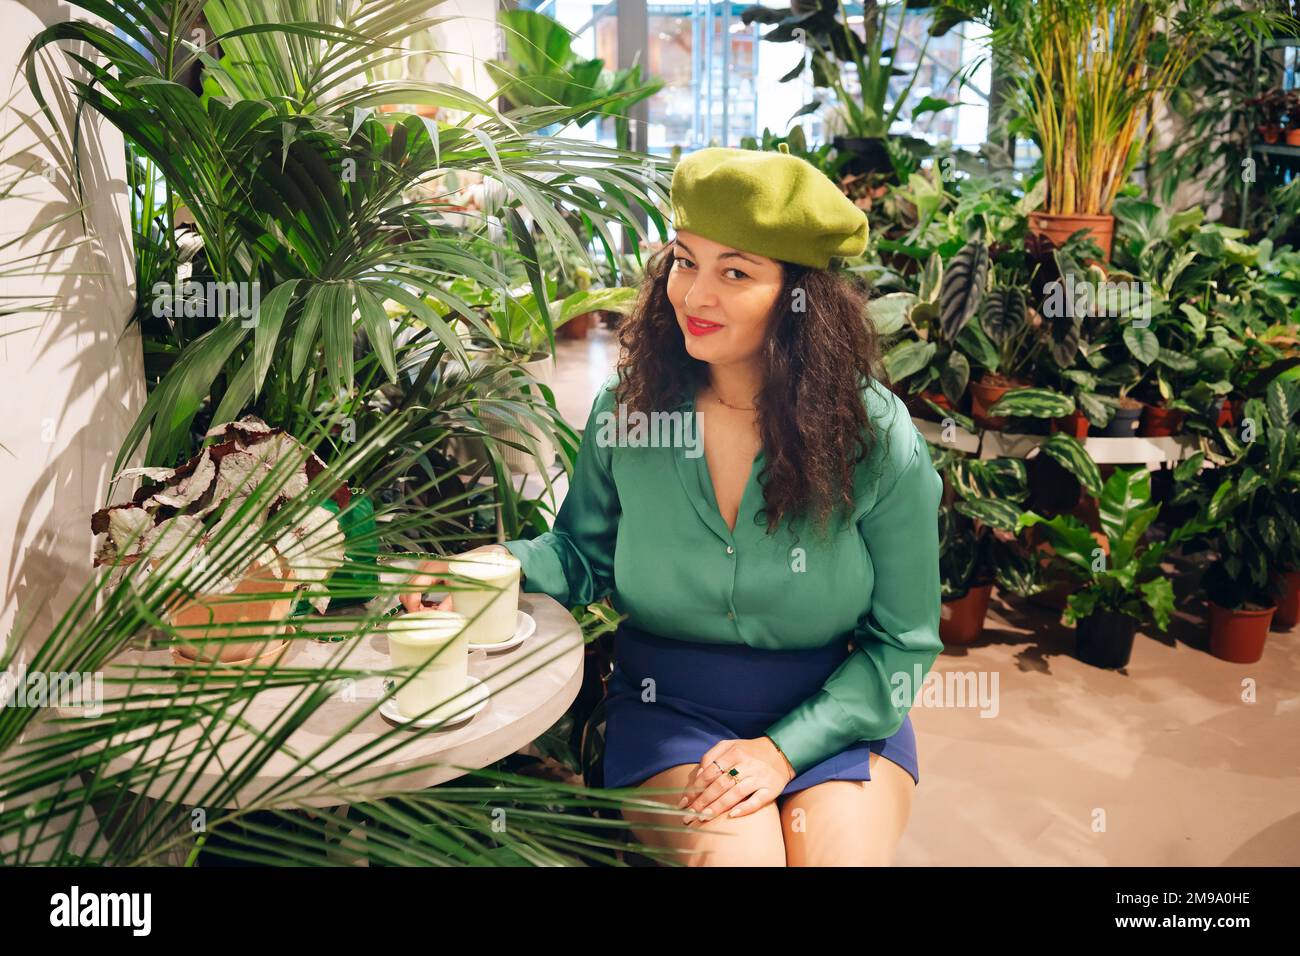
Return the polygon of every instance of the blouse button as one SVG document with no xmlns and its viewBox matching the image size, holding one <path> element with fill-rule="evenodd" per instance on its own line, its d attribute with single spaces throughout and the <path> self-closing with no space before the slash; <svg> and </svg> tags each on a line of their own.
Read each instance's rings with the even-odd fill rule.
<svg viewBox="0 0 1300 956">
<path fill-rule="evenodd" d="M 729 545 L 726 549 L 726 553 L 729 555 L 734 554 L 734 547 Z"/>
<path fill-rule="evenodd" d="M 729 611 L 727 615 L 728 620 L 735 620 L 735 612 Z"/>
</svg>

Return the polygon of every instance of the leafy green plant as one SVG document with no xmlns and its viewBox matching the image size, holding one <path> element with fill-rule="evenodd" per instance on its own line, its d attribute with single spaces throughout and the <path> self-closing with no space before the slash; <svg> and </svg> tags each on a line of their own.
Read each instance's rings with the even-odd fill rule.
<svg viewBox="0 0 1300 956">
<path fill-rule="evenodd" d="M 101 567 L 48 635 L 16 634 L 0 661 L 9 694 L 16 663 L 26 691 L 34 674 L 103 674 L 103 698 L 0 707 L 0 860 L 6 865 L 154 865 L 175 861 L 201 866 L 223 861 L 279 865 L 512 865 L 617 864 L 628 824 L 617 817 L 595 819 L 596 811 L 651 805 L 637 792 L 592 790 L 543 778 L 469 767 L 465 780 L 421 789 L 412 775 L 455 770 L 437 759 L 415 760 L 394 771 L 375 769 L 376 760 L 440 731 L 437 727 L 386 726 L 375 713 L 393 691 L 414 677 L 411 669 L 362 666 L 357 639 L 343 641 L 324 663 L 305 663 L 303 658 L 230 670 L 198 664 L 176 669 L 161 651 L 187 636 L 169 623 L 166 611 L 182 592 L 176 573 L 144 573 L 145 559 L 122 568 L 118 557 Z M 440 517 L 448 505 L 421 498 L 432 482 L 410 483 L 413 452 L 394 441 L 423 411 L 412 407 L 386 416 L 312 478 L 300 493 L 285 495 L 285 485 L 302 483 L 291 460 L 281 458 L 242 499 L 230 498 L 214 514 L 217 529 L 207 543 L 208 561 L 187 574 L 186 588 L 201 592 L 241 569 L 317 510 L 341 487 L 366 485 L 379 505 L 374 533 L 385 550 L 401 550 L 404 538 Z M 554 651 L 546 643 L 525 648 L 493 684 L 497 693 L 509 688 L 549 660 Z M 382 625 L 382 612 L 364 609 L 332 620 L 349 637 L 371 634 Z M 339 698 L 340 685 L 388 678 L 396 685 L 376 697 Z M 284 706 L 269 724 L 251 719 L 248 709 L 259 694 L 273 690 Z M 389 572 L 381 577 L 380 592 L 391 599 L 409 587 L 406 574 Z M 324 418 L 302 437 L 307 446 L 321 445 L 333 425 Z M 302 726 L 327 727 L 307 748 L 289 744 Z M 497 807 L 513 808 L 508 833 L 493 825 Z M 217 626 L 209 640 L 247 639 L 231 626 Z M 589 640 L 611 629 L 604 618 L 590 620 Z M 205 827 L 193 828 L 190 807 L 205 809 Z M 224 773 L 206 773 L 219 749 Z M 350 734 L 364 720 L 379 732 Z M 323 585 L 311 582 L 307 594 L 320 597 Z M 184 560 L 178 550 L 164 559 L 164 565 Z M 342 724 L 335 719 L 340 706 L 350 712 Z"/>
<path fill-rule="evenodd" d="M 1144 542 L 1144 533 L 1160 512 L 1160 505 L 1150 503 L 1150 475 L 1144 467 L 1130 470 L 1117 469 L 1104 484 L 1099 501 L 1100 520 L 1107 544 L 1104 548 L 1082 522 L 1070 515 L 1059 515 L 1049 519 L 1028 511 L 1017 521 L 1017 530 L 1041 525 L 1054 549 L 1053 563 L 1068 572 L 1079 584 L 1070 594 L 1061 620 L 1068 626 L 1099 611 L 1119 612 L 1139 620 L 1152 619 L 1160 630 L 1167 630 L 1174 599 L 1171 582 L 1159 567 L 1170 541 Z"/>
<path fill-rule="evenodd" d="M 1012 73 L 1017 117 L 1041 149 L 1046 185 L 1044 211 L 1054 214 L 1107 214 L 1137 162 L 1150 127 L 1143 122 L 1153 106 L 1177 86 L 1190 66 L 1225 40 L 1252 41 L 1265 37 L 1284 20 L 1272 11 L 1245 8 L 1219 0 L 958 0 L 946 6 L 940 24 L 970 16 L 989 27 L 988 44 Z"/>
<path fill-rule="evenodd" d="M 1300 289 L 1292 251 L 1275 253 L 1271 241 L 1248 244 L 1246 231 L 1206 222 L 1200 207 L 1171 215 L 1149 202 L 1124 197 L 1116 203 L 1117 229 L 1114 279 L 1140 281 L 1149 301 L 1150 328 L 1141 333 L 1126 328 L 1123 340 L 1116 340 L 1114 354 L 1141 367 L 1142 383 L 1139 394 L 1195 416 L 1190 423 L 1196 430 L 1212 432 L 1217 400 L 1234 393 L 1261 395 L 1272 376 L 1285 369 L 1286 351 L 1269 343 L 1271 326 L 1290 327 L 1296 320 Z"/>
<path fill-rule="evenodd" d="M 1196 503 L 1197 515 L 1181 529 L 1182 536 L 1194 536 L 1215 550 L 1216 558 L 1203 581 L 1210 598 L 1224 608 L 1239 609 L 1250 604 L 1268 606 L 1276 602 L 1272 573 L 1296 567 L 1300 526 L 1300 383 L 1275 378 L 1268 386 L 1264 398 L 1252 397 L 1245 402 L 1240 426 L 1218 429 L 1217 440 L 1179 465 L 1176 504 Z"/>
<path fill-rule="evenodd" d="M 529 9 L 498 10 L 497 16 L 505 41 L 507 60 L 484 63 L 489 76 L 498 84 L 497 94 L 519 107 L 570 107 L 576 110 L 573 120 L 580 128 L 601 114 L 615 118 L 617 143 L 625 150 L 630 144 L 627 110 L 632 105 L 653 95 L 664 86 L 661 80 L 643 81 L 639 64 L 623 70 L 607 71 L 602 59 L 584 59 L 572 51 L 573 33 L 550 17 Z"/>
<path fill-rule="evenodd" d="M 863 5 L 862 34 L 852 27 L 842 0 L 817 0 L 784 8 L 752 6 L 741 11 L 741 21 L 747 26 L 755 22 L 775 27 L 761 38 L 770 42 L 802 42 L 811 54 L 780 79 L 782 83 L 792 81 L 810 69 L 814 87 L 832 91 L 834 108 L 847 137 L 886 138 L 907 101 L 918 75 L 914 70 L 899 96 L 890 104 L 890 88 L 893 77 L 906 74 L 896 66 L 908 4 L 879 3 L 869 0 Z M 950 102 L 927 96 L 912 110 L 912 119 L 952 106 Z M 854 68 L 860 92 L 850 94 L 843 80 L 848 66 Z M 799 116 L 821 109 L 822 100 L 813 100 L 794 115 Z M 887 16 L 894 5 L 899 13 L 891 33 Z M 918 64 L 924 59 L 931 34 L 927 35 L 917 56 Z"/>
<path fill-rule="evenodd" d="M 467 231 L 443 221 L 434 202 L 406 199 L 408 190 L 451 169 L 483 173 L 505 188 L 493 213 L 510 242 L 497 245 L 502 256 L 521 260 L 538 301 L 546 298 L 534 240 L 583 246 L 556 207 L 571 205 L 612 258 L 611 220 L 639 229 L 638 207 L 667 234 L 657 203 L 666 191 L 657 161 L 596 146 L 531 135 L 529 125 L 554 122 L 579 112 L 567 107 L 527 110 L 526 119 L 500 114 L 488 104 L 446 84 L 389 81 L 356 85 L 369 70 L 402 55 L 389 45 L 429 25 L 426 5 L 394 0 L 343 6 L 338 23 L 304 21 L 291 3 L 251 12 L 236 4 L 208 3 L 204 8 L 217 35 L 198 47 L 190 38 L 199 9 L 180 0 L 140 0 L 106 7 L 88 0 L 86 8 L 103 15 L 109 27 L 78 20 L 49 27 L 33 40 L 24 59 L 34 84 L 34 55 L 60 40 L 81 41 L 100 58 L 85 63 L 91 82 L 73 84 L 80 101 L 107 118 L 160 173 L 168 194 L 158 205 L 166 211 L 181 205 L 195 221 L 201 246 L 190 282 L 240 290 L 247 308 L 231 313 L 206 295 L 152 296 L 151 316 L 168 321 L 169 359 L 122 451 L 119 466 L 148 435 L 147 462 L 171 465 L 193 453 L 204 426 L 193 428 L 198 415 L 225 422 L 248 410 L 292 429 L 308 408 L 355 385 L 354 334 L 363 330 L 390 382 L 396 380 L 395 334 L 381 303 L 395 299 L 428 326 L 452 354 L 464 358 L 462 342 L 431 304 L 439 301 L 488 336 L 475 311 L 444 288 L 447 275 L 467 275 L 486 287 L 507 288 L 506 269 L 467 251 L 467 238 L 483 240 L 492 224 L 478 221 Z M 441 106 L 467 113 L 456 125 L 410 115 L 386 127 L 372 107 L 395 100 Z M 206 92 L 199 95 L 177 80 L 195 63 L 202 65 Z M 180 277 L 167 275 L 166 286 L 186 289 Z M 121 41 L 114 29 L 138 43 L 145 53 Z M 174 232 L 163 229 L 161 242 L 175 244 Z"/>
</svg>

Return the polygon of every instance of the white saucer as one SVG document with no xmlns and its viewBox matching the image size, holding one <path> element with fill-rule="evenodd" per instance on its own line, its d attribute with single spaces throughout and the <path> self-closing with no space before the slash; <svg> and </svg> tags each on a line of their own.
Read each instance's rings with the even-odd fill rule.
<svg viewBox="0 0 1300 956">
<path fill-rule="evenodd" d="M 481 649 L 487 651 L 494 651 L 507 649 L 520 645 L 536 631 L 536 622 L 530 615 L 522 610 L 517 610 L 517 624 L 513 636 L 505 641 L 493 643 L 478 643 L 470 642 L 468 646 L 472 650 Z"/>
<path fill-rule="evenodd" d="M 490 697 L 490 689 L 485 682 L 468 674 L 466 689 L 456 699 L 465 698 L 467 702 L 463 710 L 445 719 L 435 718 L 413 719 L 402 714 L 398 708 L 396 697 L 391 696 L 381 704 L 379 710 L 382 715 L 396 722 L 422 727 L 448 726 L 465 721 L 479 712 L 486 706 Z M 385 678 L 384 683 L 384 692 L 388 694 L 395 683 L 393 678 Z"/>
</svg>

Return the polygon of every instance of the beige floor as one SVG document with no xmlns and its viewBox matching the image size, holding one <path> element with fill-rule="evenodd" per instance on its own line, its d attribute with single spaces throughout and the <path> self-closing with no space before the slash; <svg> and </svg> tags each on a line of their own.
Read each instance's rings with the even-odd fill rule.
<svg viewBox="0 0 1300 956">
<path fill-rule="evenodd" d="M 924 694 L 911 713 L 918 738 L 921 779 L 909 828 L 896 860 L 899 865 L 1300 865 L 1300 630 L 1272 631 L 1263 659 L 1254 665 L 1228 664 L 1207 653 L 1202 607 L 1194 595 L 1194 565 L 1169 565 L 1180 601 L 1168 635 L 1138 636 L 1129 667 L 1120 673 L 1090 667 L 1073 657 L 1073 631 L 1061 626 L 1054 611 L 1024 603 L 1008 604 L 995 595 L 986 632 L 978 645 L 945 651 L 933 669 L 946 685 L 976 688 L 965 703 L 951 693 L 928 703 Z M 613 367 L 618 349 L 611 333 L 599 328 L 587 340 L 560 342 L 556 393 L 561 412 L 578 428 L 584 423 L 597 388 Z"/>
</svg>

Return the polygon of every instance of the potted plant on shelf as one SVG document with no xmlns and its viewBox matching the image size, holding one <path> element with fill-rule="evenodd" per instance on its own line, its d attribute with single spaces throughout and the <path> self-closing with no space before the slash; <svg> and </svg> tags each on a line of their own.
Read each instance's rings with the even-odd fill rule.
<svg viewBox="0 0 1300 956">
<path fill-rule="evenodd" d="M 1284 134 L 1286 144 L 1290 146 L 1300 146 L 1300 91 L 1294 90 L 1286 90 L 1282 95 L 1282 107 L 1285 117 L 1285 130 Z"/>
<path fill-rule="evenodd" d="M 298 590 L 323 583 L 344 560 L 344 533 L 335 512 L 350 507 L 350 493 L 345 485 L 333 492 L 334 511 L 318 505 L 277 532 L 272 542 L 246 565 L 228 567 L 223 558 L 241 538 L 272 522 L 283 505 L 307 493 L 312 478 L 326 469 L 323 462 L 289 434 L 250 415 L 216 427 L 205 436 L 213 442 L 178 468 L 136 468 L 120 471 L 114 480 L 142 477 L 146 481 L 129 502 L 99 510 L 91 517 L 92 532 L 103 536 L 96 550 L 95 566 L 112 565 L 108 583 L 114 587 L 130 564 L 145 561 L 146 569 L 134 575 L 137 586 L 156 574 L 175 585 L 176 594 L 165 610 L 169 625 L 187 636 L 172 645 L 177 662 L 219 661 L 227 665 L 263 663 L 281 654 L 288 641 L 274 639 L 283 632 Z M 329 604 L 328 591 L 311 591 L 305 596 L 322 613 Z M 220 638 L 233 629 L 248 636 L 243 641 Z"/>
<path fill-rule="evenodd" d="M 1204 0 L 1191 10 L 1175 0 L 1039 0 L 1033 4 L 1014 0 L 956 0 L 957 12 L 943 19 L 946 26 L 956 16 L 968 14 L 991 28 L 987 43 L 1012 78 L 1015 105 L 1042 152 L 1045 189 L 1042 208 L 1031 213 L 1030 228 L 1058 244 L 1080 230 L 1088 230 L 1109 259 L 1114 231 L 1112 205 L 1139 158 L 1151 125 L 1145 121 L 1160 100 L 1179 83 L 1189 67 L 1225 37 L 1261 36 L 1282 19 L 1278 14 L 1242 8 L 1225 0 Z"/>
<path fill-rule="evenodd" d="M 1142 543 L 1144 533 L 1161 509 L 1150 502 L 1150 478 L 1145 467 L 1131 470 L 1117 469 L 1104 484 L 1099 504 L 1103 534 L 1100 540 L 1080 521 L 1069 514 L 1046 519 L 1031 511 L 1021 516 L 1017 527 L 1042 526 L 1055 550 L 1051 560 L 1074 578 L 1079 586 L 1068 596 L 1061 623 L 1076 626 L 1078 659 L 1103 668 L 1122 668 L 1129 663 L 1137 624 L 1150 618 L 1161 631 L 1166 630 L 1173 605 L 1173 587 L 1159 565 L 1169 542 Z"/>
<path fill-rule="evenodd" d="M 1070 367 L 1080 349 L 1083 320 L 1070 303 L 1058 303 L 1062 275 L 1083 269 L 1078 260 L 1091 247 L 1079 236 L 1056 248 L 1029 235 L 1021 249 L 994 248 L 997 260 L 993 270 L 993 285 L 980 310 L 977 329 L 968 337 L 972 362 L 986 370 L 971 386 L 972 416 L 981 427 L 1000 429 L 1011 427 L 1013 418 L 1020 419 L 1024 431 L 1050 433 L 1050 422 L 1072 415 L 1077 401 L 1050 381 L 1050 369 Z"/>
<path fill-rule="evenodd" d="M 885 354 L 885 368 L 896 392 L 905 400 L 914 414 L 930 417 L 932 407 L 942 417 L 958 409 L 968 385 L 969 363 L 956 344 L 974 310 L 958 302 L 950 280 L 948 286 L 943 285 L 949 275 L 938 252 L 931 255 L 919 273 L 917 292 L 891 292 L 873 299 L 868 303 L 867 314 L 881 339 L 888 343 Z M 948 311 L 943 310 L 945 287 L 948 291 Z"/>
<path fill-rule="evenodd" d="M 1258 117 L 1256 129 L 1265 144 L 1277 144 L 1283 136 L 1283 124 L 1287 105 L 1285 92 L 1276 87 L 1246 101 L 1246 105 L 1254 109 Z"/>
</svg>

